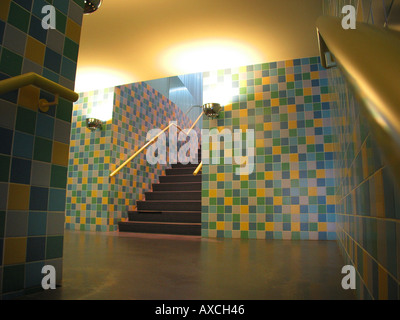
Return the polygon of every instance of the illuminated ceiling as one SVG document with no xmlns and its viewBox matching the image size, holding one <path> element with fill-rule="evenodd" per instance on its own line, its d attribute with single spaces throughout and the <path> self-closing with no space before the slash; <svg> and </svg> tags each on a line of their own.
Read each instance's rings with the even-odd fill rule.
<svg viewBox="0 0 400 320">
<path fill-rule="evenodd" d="M 79 92 L 118 85 L 190 73 L 242 66 L 266 62 L 313 56 L 318 55 L 318 50 L 315 27 L 316 18 L 322 14 L 322 0 L 301 1 L 297 0 L 145 0 L 104 0 L 100 9 L 93 14 L 84 16 L 79 55 L 76 85 L 75 90 Z"/>
</svg>

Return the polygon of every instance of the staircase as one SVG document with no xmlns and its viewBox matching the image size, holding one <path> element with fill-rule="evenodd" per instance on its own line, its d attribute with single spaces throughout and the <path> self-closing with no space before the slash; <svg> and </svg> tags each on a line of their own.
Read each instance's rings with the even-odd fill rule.
<svg viewBox="0 0 400 320">
<path fill-rule="evenodd" d="M 199 164 L 190 164 L 184 165 L 179 163 L 172 165 L 172 168 L 166 169 L 166 175 L 159 177 L 159 182 L 152 185 L 152 192 L 145 192 L 145 201 L 137 201 L 137 211 L 132 211 L 128 212 L 128 221 L 122 221 L 118 223 L 120 232 L 131 232 L 161 234 L 188 235 L 201 236 L 201 173 L 194 177 L 193 173 Z M 199 150 L 199 163 L 201 154 Z"/>
</svg>

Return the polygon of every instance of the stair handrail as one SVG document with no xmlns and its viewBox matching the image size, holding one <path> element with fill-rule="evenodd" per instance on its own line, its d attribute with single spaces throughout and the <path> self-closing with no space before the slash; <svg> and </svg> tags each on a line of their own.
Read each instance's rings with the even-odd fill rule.
<svg viewBox="0 0 400 320">
<path fill-rule="evenodd" d="M 122 169 L 141 153 L 143 151 L 149 146 L 157 140 L 159 136 L 165 132 L 167 130 L 173 125 L 175 126 L 181 131 L 187 135 L 191 132 L 203 114 L 203 112 L 202 112 L 197 119 L 193 124 L 190 129 L 186 132 L 179 126 L 175 123 L 173 121 L 154 137 L 145 144 L 140 148 L 131 156 L 115 170 L 110 174 L 110 178 L 114 176 Z"/>
<path fill-rule="evenodd" d="M 327 58 L 329 53 L 345 76 L 360 102 L 361 110 L 367 119 L 373 134 L 381 148 L 398 181 L 400 180 L 400 88 L 399 84 L 400 66 L 400 33 L 364 23 L 357 22 L 356 29 L 350 29 L 346 30 L 342 27 L 340 18 L 328 16 L 320 16 L 317 21 L 317 31 L 321 60 L 321 64 L 326 68 L 332 67 Z"/>
<path fill-rule="evenodd" d="M 0 95 L 29 85 L 33 85 L 63 98 L 67 99 L 68 101 L 75 102 L 79 99 L 79 94 L 57 83 L 37 74 L 33 72 L 29 72 L 24 74 L 13 77 L 6 79 L 0 81 Z"/>
</svg>

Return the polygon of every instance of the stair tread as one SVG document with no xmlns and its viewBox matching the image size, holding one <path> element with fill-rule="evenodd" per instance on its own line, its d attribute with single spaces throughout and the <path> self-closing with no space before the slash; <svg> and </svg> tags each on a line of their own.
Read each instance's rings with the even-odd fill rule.
<svg viewBox="0 0 400 320">
<path fill-rule="evenodd" d="M 132 211 L 127 211 L 130 213 L 156 213 L 160 214 L 165 213 L 182 213 L 182 211 L 170 210 L 164 210 L 160 211 L 152 210 L 136 210 Z M 192 211 L 186 210 L 183 212 L 188 213 L 201 213 L 201 210 L 196 211 L 190 210 Z"/>
<path fill-rule="evenodd" d="M 121 221 L 118 223 L 131 224 L 155 224 L 172 225 L 201 225 L 201 223 L 182 222 L 167 222 L 149 221 Z"/>
</svg>

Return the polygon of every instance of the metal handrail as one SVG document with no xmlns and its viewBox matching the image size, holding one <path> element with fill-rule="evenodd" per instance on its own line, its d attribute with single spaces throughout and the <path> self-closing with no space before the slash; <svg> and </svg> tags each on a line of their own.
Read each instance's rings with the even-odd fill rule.
<svg viewBox="0 0 400 320">
<path fill-rule="evenodd" d="M 138 150 L 122 164 L 115 170 L 110 174 L 110 178 L 114 176 L 123 168 L 129 163 L 145 149 L 150 145 L 156 141 L 160 135 L 164 133 L 167 130 L 173 125 L 175 126 L 181 131 L 188 135 L 200 119 L 203 114 L 203 112 L 202 112 L 192 126 L 188 131 L 187 133 L 177 125 L 175 123 L 171 123 L 166 127 L 163 130 L 150 140 Z"/>
<path fill-rule="evenodd" d="M 349 84 L 354 91 L 360 102 L 361 110 L 367 119 L 373 134 L 381 148 L 398 181 L 400 180 L 400 89 L 399 85 L 400 65 L 399 61 L 400 53 L 400 37 L 396 32 L 363 23 L 357 22 L 356 29 L 343 29 L 341 25 L 341 19 L 328 16 L 323 16 L 317 19 L 317 31 L 322 65 L 326 68 L 330 67 L 326 58 L 327 53 L 333 55 L 335 61 L 344 74 Z"/>
<path fill-rule="evenodd" d="M 57 95 L 70 101 L 73 102 L 77 101 L 79 98 L 79 94 L 59 84 L 41 76 L 33 72 L 24 74 L 0 81 L 0 95 L 20 88 L 29 85 L 33 85 Z"/>
</svg>

